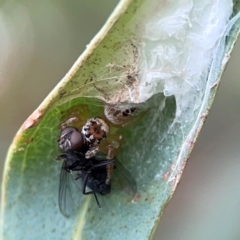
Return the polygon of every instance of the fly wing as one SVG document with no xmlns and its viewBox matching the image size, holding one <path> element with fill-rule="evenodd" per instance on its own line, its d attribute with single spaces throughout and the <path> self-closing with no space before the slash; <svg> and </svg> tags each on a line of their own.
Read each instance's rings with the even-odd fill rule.
<svg viewBox="0 0 240 240">
<path fill-rule="evenodd" d="M 67 217 L 69 217 L 77 212 L 83 197 L 81 190 L 81 186 L 82 184 L 81 179 L 77 179 L 76 171 L 75 173 L 74 171 L 74 175 L 67 171 L 66 170 L 68 166 L 69 168 L 68 164 L 67 159 L 64 159 L 62 166 L 60 175 L 59 188 L 59 194 L 58 198 L 59 208 L 63 215 Z"/>
<path fill-rule="evenodd" d="M 128 200 L 132 200 L 134 197 L 137 191 L 137 187 L 136 182 L 129 171 L 116 159 L 115 158 L 114 167 L 115 168 L 113 171 L 111 183 L 112 183 L 112 191 L 122 193 L 126 197 L 131 198 Z"/>
<path fill-rule="evenodd" d="M 132 200 L 136 194 L 137 190 L 137 187 L 136 182 L 130 173 L 116 157 L 114 160 L 114 168 L 111 179 L 111 188 L 112 193 L 109 194 L 116 194 L 120 196 L 121 195 L 124 199 L 128 198 L 128 199 Z M 99 152 L 96 156 L 96 160 L 97 158 L 100 162 L 102 161 L 106 161 L 109 159 L 106 159 L 106 154 L 100 153 Z"/>
</svg>

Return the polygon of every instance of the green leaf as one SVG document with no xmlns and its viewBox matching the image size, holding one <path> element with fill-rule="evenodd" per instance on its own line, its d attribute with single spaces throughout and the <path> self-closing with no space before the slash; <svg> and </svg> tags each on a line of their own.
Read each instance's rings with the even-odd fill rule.
<svg viewBox="0 0 240 240">
<path fill-rule="evenodd" d="M 65 77 L 26 121 L 17 133 L 9 150 L 5 165 L 2 192 L 2 239 L 146 239 L 151 237 L 164 208 L 171 197 L 179 181 L 188 157 L 213 101 L 221 75 L 228 60 L 239 30 L 239 1 L 235 1 L 233 12 L 230 20 L 219 26 L 219 34 L 214 43 L 206 46 L 204 38 L 192 50 L 196 50 L 192 56 L 209 59 L 208 61 L 194 64 L 185 71 L 185 67 L 194 60 L 184 55 L 188 49 L 176 48 L 183 38 L 187 41 L 192 30 L 190 22 L 188 31 L 175 35 L 175 30 L 171 32 L 171 28 L 182 23 L 187 24 L 186 17 L 192 17 L 190 12 L 205 5 L 196 1 L 192 4 L 186 1 L 183 5 L 177 4 L 165 5 L 153 0 L 125 0 L 120 3 L 104 27 L 93 40 Z M 57 143 L 60 127 L 67 119 L 74 117 L 76 126 L 80 128 L 87 118 L 98 116 L 104 117 L 103 106 L 107 104 L 127 104 L 138 108 L 137 116 L 122 126 L 111 125 L 110 140 L 115 140 L 122 136 L 121 144 L 117 157 L 131 173 L 137 183 L 138 190 L 135 199 L 122 201 L 121 193 L 113 190 L 109 195 L 101 198 L 103 210 L 99 211 L 93 197 L 85 196 L 79 199 L 80 208 L 76 215 L 69 218 L 64 217 L 58 209 L 58 189 L 61 164 L 53 160 L 59 154 Z M 210 24 L 200 24 L 196 30 L 203 37 Z M 186 77 L 188 73 L 195 72 L 199 76 L 199 83 Z M 197 51 L 202 42 L 204 47 L 212 50 L 201 57 L 202 50 Z M 163 57 L 158 56 L 154 49 L 160 51 L 163 46 L 168 47 Z M 183 11 L 171 26 L 172 17 L 179 12 Z M 163 16 L 169 17 L 167 21 L 157 22 Z M 212 7 L 208 9 L 210 16 L 216 9 Z M 226 20 L 231 12 L 226 9 Z M 173 63 L 171 59 L 181 54 Z M 198 67 L 204 65 L 199 74 Z M 166 23 L 171 24 L 164 29 Z M 181 64 L 183 69 L 179 71 Z"/>
</svg>

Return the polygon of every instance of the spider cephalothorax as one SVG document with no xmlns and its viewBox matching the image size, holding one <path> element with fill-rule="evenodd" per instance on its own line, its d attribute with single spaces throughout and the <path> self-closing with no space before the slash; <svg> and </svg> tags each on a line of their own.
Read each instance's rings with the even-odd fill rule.
<svg viewBox="0 0 240 240">
<path fill-rule="evenodd" d="M 108 126 L 103 119 L 96 117 L 89 119 L 83 127 L 82 130 L 83 135 L 84 135 L 89 146 L 93 146 L 100 143 L 102 139 L 106 138 L 109 132 L 109 128 Z"/>
</svg>

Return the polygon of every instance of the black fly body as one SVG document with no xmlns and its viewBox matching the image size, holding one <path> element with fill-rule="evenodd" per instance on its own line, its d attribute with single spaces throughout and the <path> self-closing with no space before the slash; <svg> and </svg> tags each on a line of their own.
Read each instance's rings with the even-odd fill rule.
<svg viewBox="0 0 240 240">
<path fill-rule="evenodd" d="M 136 192 L 136 184 L 128 171 L 115 159 L 112 146 L 108 146 L 108 154 L 100 157 L 98 145 L 103 139 L 107 137 L 109 130 L 109 128 L 105 121 L 96 117 L 88 120 L 80 132 L 77 128 L 71 127 L 67 127 L 62 130 L 58 142 L 59 148 L 63 153 L 56 157 L 56 160 L 63 160 L 60 176 L 59 189 L 59 207 L 61 212 L 67 217 L 68 217 L 77 211 L 78 204 L 81 197 L 78 193 L 82 193 L 82 195 L 94 195 L 98 207 L 101 208 L 97 195 L 97 194 L 106 195 L 111 192 L 112 184 L 112 176 L 115 176 L 115 167 L 119 172 L 118 177 L 122 187 L 126 189 L 126 185 L 130 186 L 131 195 L 134 196 Z"/>
</svg>

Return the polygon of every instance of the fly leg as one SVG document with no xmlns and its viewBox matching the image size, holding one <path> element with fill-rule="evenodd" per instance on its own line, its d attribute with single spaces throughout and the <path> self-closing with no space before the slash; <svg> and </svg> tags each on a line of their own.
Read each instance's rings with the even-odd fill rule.
<svg viewBox="0 0 240 240">
<path fill-rule="evenodd" d="M 93 194 L 95 198 L 97 204 L 99 208 L 100 210 L 101 208 L 101 206 L 99 202 L 95 191 L 89 191 L 87 192 L 86 190 L 88 182 L 89 174 L 87 173 L 84 178 L 83 181 L 83 186 L 82 193 L 85 195 Z"/>
<path fill-rule="evenodd" d="M 54 159 L 58 161 L 59 161 L 63 159 L 66 159 L 67 157 L 67 155 L 65 154 L 61 154 L 59 155 Z"/>
<path fill-rule="evenodd" d="M 85 195 L 93 194 L 94 191 L 88 191 L 88 193 L 86 189 L 87 187 L 89 175 L 87 172 L 85 176 L 84 175 L 83 184 L 82 193 Z"/>
</svg>

